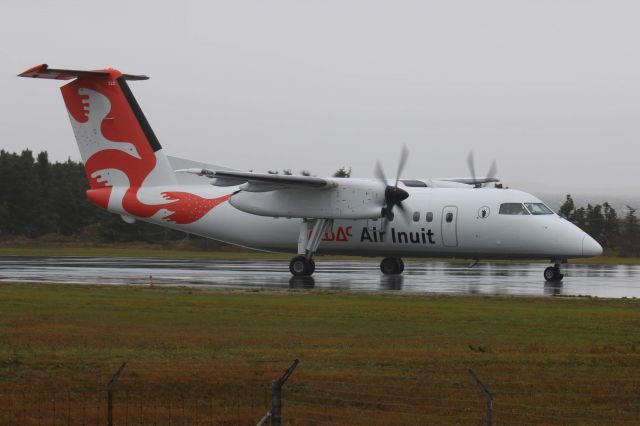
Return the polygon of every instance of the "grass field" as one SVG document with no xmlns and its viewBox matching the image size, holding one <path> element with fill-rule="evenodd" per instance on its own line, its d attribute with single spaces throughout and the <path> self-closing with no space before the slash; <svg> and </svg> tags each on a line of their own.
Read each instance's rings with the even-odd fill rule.
<svg viewBox="0 0 640 426">
<path fill-rule="evenodd" d="M 159 288 L 1 284 L 0 293 L 0 405 L 10 408 L 1 411 L 0 420 L 6 424 L 39 423 L 39 418 L 57 418 L 57 424 L 104 423 L 104 385 L 122 362 L 129 362 L 117 388 L 116 413 L 121 423 L 196 424 L 254 424 L 268 409 L 269 383 L 297 357 L 301 363 L 285 387 L 284 424 L 479 424 L 485 416 L 482 394 L 467 372 L 472 368 L 493 394 L 497 424 L 634 424 L 640 417 L 640 301 L 575 298 L 527 298 L 460 296 L 428 296 L 309 291 L 205 291 Z"/>
</svg>

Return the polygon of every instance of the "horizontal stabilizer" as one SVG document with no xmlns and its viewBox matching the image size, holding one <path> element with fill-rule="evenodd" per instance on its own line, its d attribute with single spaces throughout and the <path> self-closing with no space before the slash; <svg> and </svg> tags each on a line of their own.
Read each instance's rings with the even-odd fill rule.
<svg viewBox="0 0 640 426">
<path fill-rule="evenodd" d="M 57 69 L 49 68 L 47 64 L 42 64 L 33 67 L 19 74 L 20 77 L 40 78 L 62 80 L 70 80 L 76 78 L 102 78 L 111 76 L 113 74 L 108 70 L 89 71 L 83 70 Z M 121 74 L 127 80 L 147 80 L 149 77 L 142 75 Z"/>
</svg>

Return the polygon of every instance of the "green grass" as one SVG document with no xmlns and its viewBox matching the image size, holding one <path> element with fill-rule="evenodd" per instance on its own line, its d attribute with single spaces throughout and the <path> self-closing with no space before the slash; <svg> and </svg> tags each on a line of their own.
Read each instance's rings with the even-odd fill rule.
<svg viewBox="0 0 640 426">
<path fill-rule="evenodd" d="M 231 387 L 237 404 L 247 408 L 228 424 L 256 421 L 255 413 L 246 407 L 264 405 L 264 397 L 255 398 L 296 357 L 302 361 L 287 387 L 288 418 L 300 416 L 300 425 L 313 407 L 350 424 L 372 424 L 365 416 L 371 414 L 382 424 L 449 423 L 476 424 L 482 417 L 482 400 L 466 369 L 472 368 L 496 396 L 496 421 L 504 423 L 574 423 L 631 422 L 639 417 L 640 374 L 640 300 L 605 300 L 581 298 L 526 298 L 463 296 L 436 296 L 315 291 L 204 291 L 158 288 L 0 284 L 0 386 L 4 389 L 43 388 L 94 388 L 105 383 L 122 361 L 130 363 L 122 381 L 133 392 L 150 392 L 157 397 L 169 397 L 176 390 L 227 398 Z M 395 406 L 402 406 L 403 417 L 392 417 Z M 420 400 L 419 406 L 406 402 Z"/>
</svg>

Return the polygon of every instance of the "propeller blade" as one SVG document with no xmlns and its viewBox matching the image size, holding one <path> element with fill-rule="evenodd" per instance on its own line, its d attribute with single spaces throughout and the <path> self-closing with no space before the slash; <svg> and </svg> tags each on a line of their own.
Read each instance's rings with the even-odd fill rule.
<svg viewBox="0 0 640 426">
<path fill-rule="evenodd" d="M 468 155 L 467 160 L 468 167 L 475 184 L 476 179 L 475 166 L 473 152 L 472 150 Z"/>
<path fill-rule="evenodd" d="M 404 200 L 409 197 L 409 193 L 402 188 L 398 188 L 398 184 L 403 171 L 408 159 L 409 153 L 407 147 L 403 145 L 394 186 L 389 185 L 383 169 L 381 163 L 378 161 L 374 170 L 375 177 L 384 185 L 384 203 L 381 208 L 381 215 L 384 221 L 384 225 L 385 233 L 388 226 L 388 222 L 393 219 L 393 208 L 397 205 L 406 216 L 404 209 L 401 203 Z"/>
<path fill-rule="evenodd" d="M 487 175 L 488 178 L 495 178 L 497 174 L 497 165 L 496 160 L 493 160 L 493 161 Z"/>
<path fill-rule="evenodd" d="M 397 205 L 402 215 L 407 223 L 411 222 L 410 221 L 410 213 L 407 208 L 402 204 L 404 203 L 398 203 Z"/>
<path fill-rule="evenodd" d="M 385 175 L 382 167 L 380 162 L 378 161 L 375 168 L 374 173 L 376 178 L 378 178 L 384 186 L 388 186 L 388 182 Z"/>
<path fill-rule="evenodd" d="M 395 187 L 397 187 L 398 183 L 399 180 L 402 174 L 404 168 L 408 159 L 409 152 L 407 146 L 403 145 L 401 153 L 400 159 L 396 176 Z"/>
<path fill-rule="evenodd" d="M 489 178 L 495 178 L 497 175 L 497 164 L 495 159 L 494 159 L 491 165 L 486 177 Z"/>
</svg>

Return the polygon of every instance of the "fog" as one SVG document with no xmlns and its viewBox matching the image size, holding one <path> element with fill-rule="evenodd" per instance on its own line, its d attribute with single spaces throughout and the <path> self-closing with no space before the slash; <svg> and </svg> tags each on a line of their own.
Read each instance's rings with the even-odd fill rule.
<svg viewBox="0 0 640 426">
<path fill-rule="evenodd" d="M 635 197 L 640 191 L 639 145 L 640 135 L 640 25 L 640 3 L 620 1 L 326 1 L 151 2 L 23 1 L 5 0 L 0 7 L 0 53 L 3 59 L 0 80 L 0 149 L 48 151 L 53 160 L 80 159 L 56 81 L 19 80 L 14 75 L 40 62 L 61 68 L 94 69 L 114 67 L 126 72 L 150 75 L 151 80 L 130 84 L 167 154 L 248 170 L 289 169 L 328 176 L 341 166 L 352 167 L 355 176 L 372 176 L 376 160 L 381 160 L 388 176 L 394 174 L 402 144 L 406 144 L 412 153 L 404 177 L 467 177 L 466 154 L 473 149 L 478 174 L 483 174 L 496 158 L 500 177 L 506 185 L 536 193 L 577 193 Z"/>
</svg>

